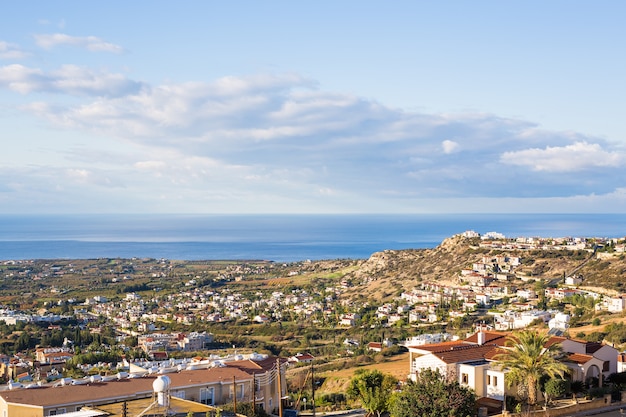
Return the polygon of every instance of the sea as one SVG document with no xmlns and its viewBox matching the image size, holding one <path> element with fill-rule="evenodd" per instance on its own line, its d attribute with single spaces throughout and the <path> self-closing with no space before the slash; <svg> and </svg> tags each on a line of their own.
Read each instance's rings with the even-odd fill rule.
<svg viewBox="0 0 626 417">
<path fill-rule="evenodd" d="M 446 238 L 470 230 L 480 233 L 497 232 L 509 237 L 584 237 L 621 238 L 626 236 L 626 216 L 621 214 L 450 214 L 306 215 L 252 215 L 113 214 L 107 215 L 0 215 L 0 260 L 129 258 L 146 258 L 180 260 L 266 260 L 278 262 L 293 262 L 309 260 L 368 259 L 373 253 L 389 249 L 411 249 L 434 248 Z"/>
</svg>

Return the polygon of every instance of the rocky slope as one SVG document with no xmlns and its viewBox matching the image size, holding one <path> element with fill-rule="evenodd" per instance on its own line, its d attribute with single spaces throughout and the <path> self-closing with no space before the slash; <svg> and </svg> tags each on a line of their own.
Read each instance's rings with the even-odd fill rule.
<svg viewBox="0 0 626 417">
<path fill-rule="evenodd" d="M 515 269 L 516 285 L 521 286 L 530 281 L 542 280 L 555 285 L 565 277 L 574 273 L 584 278 L 583 286 L 597 286 L 618 291 L 626 284 L 626 263 L 625 256 L 612 256 L 607 259 L 598 259 L 596 254 L 590 251 L 548 250 L 514 250 L 508 251 L 480 248 L 478 239 L 470 239 L 457 235 L 444 240 L 440 245 L 433 249 L 407 250 L 388 250 L 375 253 L 367 260 L 361 263 L 357 269 L 346 276 L 354 288 L 349 292 L 349 297 L 365 297 L 379 301 L 392 299 L 403 291 L 411 289 L 423 282 L 436 282 L 459 285 L 459 275 L 462 269 L 471 268 L 473 263 L 480 262 L 484 256 L 495 256 L 503 253 L 522 258 L 522 264 Z"/>
</svg>

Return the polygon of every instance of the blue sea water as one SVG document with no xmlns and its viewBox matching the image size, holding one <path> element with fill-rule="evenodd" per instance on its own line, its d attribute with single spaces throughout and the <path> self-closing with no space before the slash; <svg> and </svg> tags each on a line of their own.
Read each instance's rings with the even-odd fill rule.
<svg viewBox="0 0 626 417">
<path fill-rule="evenodd" d="M 433 215 L 421 214 L 417 215 L 52 215 L 0 215 L 0 259 L 78 259 L 109 258 L 161 258 L 183 260 L 245 260 L 260 259 L 284 262 L 329 259 L 365 259 L 375 252 L 387 249 L 430 248 L 437 246 L 445 238 L 470 229 L 482 234 L 493 231 L 502 233 L 508 237 L 531 236 L 554 237 L 626 237 L 626 216 L 618 214 L 499 214 Z"/>
</svg>

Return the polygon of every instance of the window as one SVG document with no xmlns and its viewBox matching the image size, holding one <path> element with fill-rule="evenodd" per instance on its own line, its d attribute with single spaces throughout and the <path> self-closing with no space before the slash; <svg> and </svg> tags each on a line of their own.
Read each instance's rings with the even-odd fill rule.
<svg viewBox="0 0 626 417">
<path fill-rule="evenodd" d="M 202 404 L 209 405 L 214 405 L 214 394 L 215 388 L 213 387 L 209 387 L 211 388 L 204 388 L 200 389 L 200 401 Z"/>
<path fill-rule="evenodd" d="M 493 385 L 496 386 L 498 385 L 497 378 L 497 376 L 494 376 L 493 379 Z"/>
<path fill-rule="evenodd" d="M 181 399 L 185 399 L 185 391 L 183 390 L 179 390 L 181 391 L 173 391 L 171 394 L 172 397 L 175 397 Z"/>
<path fill-rule="evenodd" d="M 491 375 L 487 375 L 487 385 L 491 385 Z"/>
<path fill-rule="evenodd" d="M 468 384 L 469 377 L 467 373 L 462 373 L 462 383 L 464 384 Z"/>
</svg>

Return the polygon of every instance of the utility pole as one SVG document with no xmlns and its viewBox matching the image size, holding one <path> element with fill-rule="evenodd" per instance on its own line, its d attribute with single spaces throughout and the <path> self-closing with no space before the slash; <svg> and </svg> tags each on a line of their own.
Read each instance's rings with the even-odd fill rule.
<svg viewBox="0 0 626 417">
<path fill-rule="evenodd" d="M 312 412 L 312 416 L 315 417 L 316 413 L 315 408 L 315 381 L 314 372 L 313 361 L 311 361 L 311 383 L 312 393 L 311 398 Z"/>
<path fill-rule="evenodd" d="M 237 411 L 237 397 L 236 382 L 236 378 L 237 377 L 233 376 L 233 410 L 236 415 Z"/>
<path fill-rule="evenodd" d="M 254 373 L 253 372 L 252 385 L 252 390 L 251 388 L 252 395 L 252 402 L 253 406 L 252 411 L 254 416 L 256 416 L 256 378 Z"/>
<path fill-rule="evenodd" d="M 277 372 L 278 395 L 279 403 L 278 405 L 279 409 L 279 417 L 283 417 L 282 393 L 282 391 L 281 371 L 280 358 L 277 358 L 276 366 Z"/>
</svg>

